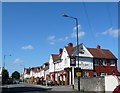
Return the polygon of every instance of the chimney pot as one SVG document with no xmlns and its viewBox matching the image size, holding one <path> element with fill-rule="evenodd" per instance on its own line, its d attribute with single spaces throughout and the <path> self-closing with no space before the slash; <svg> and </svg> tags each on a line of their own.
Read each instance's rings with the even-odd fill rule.
<svg viewBox="0 0 120 93">
<path fill-rule="evenodd" d="M 73 43 L 69 43 L 68 46 L 69 47 L 73 47 Z"/>
<path fill-rule="evenodd" d="M 59 50 L 59 54 L 62 54 L 63 50 L 61 47 Z"/>
<path fill-rule="evenodd" d="M 101 46 L 99 45 L 97 45 L 97 49 L 101 49 Z"/>
</svg>

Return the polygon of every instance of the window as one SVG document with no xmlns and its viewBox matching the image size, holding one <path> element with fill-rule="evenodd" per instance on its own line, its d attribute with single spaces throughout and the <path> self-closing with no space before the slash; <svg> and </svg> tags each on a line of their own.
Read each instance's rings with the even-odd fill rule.
<svg viewBox="0 0 120 93">
<path fill-rule="evenodd" d="M 84 77 L 88 77 L 89 76 L 89 72 L 84 71 L 83 74 Z"/>
<path fill-rule="evenodd" d="M 94 63 L 95 66 L 99 66 L 99 61 L 100 60 L 96 59 L 95 58 Z"/>
<path fill-rule="evenodd" d="M 95 78 L 97 76 L 97 72 L 94 72 L 93 75 Z"/>
<path fill-rule="evenodd" d="M 115 60 L 111 60 L 110 62 L 110 66 L 115 66 Z"/>
<path fill-rule="evenodd" d="M 101 71 L 100 76 L 104 76 L 108 74 L 106 72 L 102 72 Z"/>
<path fill-rule="evenodd" d="M 102 61 L 102 65 L 105 66 L 107 66 L 107 62 L 104 58 Z"/>
</svg>

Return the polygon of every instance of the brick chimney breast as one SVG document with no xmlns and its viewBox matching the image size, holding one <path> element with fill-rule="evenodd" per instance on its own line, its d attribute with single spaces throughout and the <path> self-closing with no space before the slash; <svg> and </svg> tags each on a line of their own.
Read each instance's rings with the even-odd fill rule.
<svg viewBox="0 0 120 93">
<path fill-rule="evenodd" d="M 73 47 L 73 43 L 69 43 L 68 46 L 69 47 Z"/>
<path fill-rule="evenodd" d="M 97 49 L 101 49 L 101 46 L 99 45 L 97 45 Z"/>
<path fill-rule="evenodd" d="M 62 54 L 63 50 L 61 47 L 59 50 L 59 54 Z"/>
</svg>

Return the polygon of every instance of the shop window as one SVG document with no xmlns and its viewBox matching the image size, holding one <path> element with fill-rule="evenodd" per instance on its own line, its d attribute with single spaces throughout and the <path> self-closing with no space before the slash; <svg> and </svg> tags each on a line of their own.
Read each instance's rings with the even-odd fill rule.
<svg viewBox="0 0 120 93">
<path fill-rule="evenodd" d="M 95 78 L 97 76 L 97 72 L 94 72 L 93 75 Z"/>
<path fill-rule="evenodd" d="M 88 77 L 89 76 L 89 72 L 84 71 L 83 74 L 84 77 Z"/>
</svg>

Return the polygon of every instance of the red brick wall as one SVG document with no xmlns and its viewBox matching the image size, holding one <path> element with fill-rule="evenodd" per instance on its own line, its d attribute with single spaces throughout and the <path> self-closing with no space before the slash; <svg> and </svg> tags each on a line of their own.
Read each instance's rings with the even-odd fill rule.
<svg viewBox="0 0 120 93">
<path fill-rule="evenodd" d="M 95 71 L 96 71 L 98 76 L 100 76 L 100 72 L 106 72 L 108 75 L 111 74 L 112 70 L 114 70 L 115 74 L 118 74 L 117 65 L 117 60 L 115 60 L 115 66 L 110 66 L 110 60 L 107 60 L 107 66 L 101 66 L 103 65 L 95 66 Z"/>
<path fill-rule="evenodd" d="M 65 75 L 65 85 L 68 85 L 69 80 L 68 82 L 69 75 L 68 77 L 68 72 L 64 70 L 55 72 L 55 73 L 59 74 L 57 73 L 61 74 L 62 72 L 62 76 Z M 50 72 L 51 75 L 52 73 L 53 79 L 52 81 L 54 81 L 54 72 Z M 62 79 L 63 81 L 63 76 Z M 65 73 L 64 74 L 64 72 L 65 72 Z"/>
</svg>

